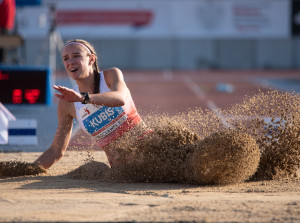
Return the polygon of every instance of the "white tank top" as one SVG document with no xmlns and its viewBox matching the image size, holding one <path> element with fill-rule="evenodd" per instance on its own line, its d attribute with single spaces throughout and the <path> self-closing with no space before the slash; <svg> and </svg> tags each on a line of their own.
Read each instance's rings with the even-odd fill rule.
<svg viewBox="0 0 300 223">
<path fill-rule="evenodd" d="M 125 133 L 137 125 L 141 120 L 141 118 L 137 112 L 135 105 L 130 94 L 129 93 L 125 101 L 125 105 L 118 107 L 111 107 L 89 104 L 83 104 L 80 102 L 75 102 L 76 116 L 80 126 L 86 133 L 96 138 L 98 142 L 98 147 L 103 147 L 120 137 Z M 109 92 L 111 91 L 106 84 L 103 72 L 100 72 L 100 93 Z M 79 89 L 76 84 L 73 89 L 79 93 Z"/>
</svg>

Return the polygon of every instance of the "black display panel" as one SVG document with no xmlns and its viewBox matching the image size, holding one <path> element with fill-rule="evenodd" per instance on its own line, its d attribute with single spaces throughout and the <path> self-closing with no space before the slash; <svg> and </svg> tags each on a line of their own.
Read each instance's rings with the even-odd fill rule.
<svg viewBox="0 0 300 223">
<path fill-rule="evenodd" d="M 0 102 L 4 104 L 26 104 L 30 105 L 37 104 L 51 104 L 51 98 L 50 85 L 51 83 L 50 79 L 51 77 L 49 68 L 39 68 L 17 67 L 6 67 L 0 66 Z"/>
<path fill-rule="evenodd" d="M 291 18 L 291 28 L 292 36 L 300 36 L 300 0 L 294 0 L 292 1 Z"/>
</svg>

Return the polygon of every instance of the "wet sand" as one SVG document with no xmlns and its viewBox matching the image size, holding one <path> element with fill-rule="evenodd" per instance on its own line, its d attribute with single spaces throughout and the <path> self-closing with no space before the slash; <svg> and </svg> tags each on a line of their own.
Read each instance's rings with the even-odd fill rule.
<svg viewBox="0 0 300 223">
<path fill-rule="evenodd" d="M 230 222 L 300 222 L 300 194 L 299 179 L 280 180 L 249 182 L 231 185 L 215 186 L 207 186 L 167 183 L 114 183 L 104 182 L 100 179 L 96 180 L 72 179 L 66 174 L 84 164 L 90 159 L 90 153 L 74 151 L 68 151 L 62 160 L 52 167 L 47 173 L 36 176 L 30 176 L 7 178 L 0 178 L 1 193 L 0 198 L 0 222 L 25 221 L 36 221 L 40 222 L 59 221 L 159 221 L 165 221 Z M 0 161 L 9 160 L 25 160 L 32 163 L 41 153 L 0 153 Z M 93 152 L 93 161 L 108 164 L 104 152 Z"/>
</svg>

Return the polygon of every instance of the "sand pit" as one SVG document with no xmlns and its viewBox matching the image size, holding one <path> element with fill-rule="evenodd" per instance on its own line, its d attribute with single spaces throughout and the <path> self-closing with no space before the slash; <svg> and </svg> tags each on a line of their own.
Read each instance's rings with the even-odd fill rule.
<svg viewBox="0 0 300 223">
<path fill-rule="evenodd" d="M 0 162 L 0 177 L 12 177 L 21 176 L 36 175 L 47 172 L 46 169 L 45 169 L 40 166 L 29 163 L 22 161 L 2 161 L 4 162 Z"/>
<path fill-rule="evenodd" d="M 244 221 L 253 222 L 300 222 L 299 151 L 299 105 L 299 95 L 286 93 L 280 94 L 276 91 L 256 95 L 231 108 L 217 113 L 198 109 L 171 117 L 164 116 L 153 118 L 144 118 L 148 125 L 154 130 L 153 134 L 137 142 L 126 139 L 119 141 L 117 148 L 123 157 L 130 156 L 136 158 L 140 162 L 128 162 L 118 168 L 110 169 L 104 153 L 100 151 L 88 152 L 68 151 L 62 160 L 47 172 L 39 175 L 1 178 L 0 221 L 185 221 L 220 222 Z M 0 153 L 1 162 L 12 160 L 25 160 L 32 163 L 41 153 Z M 224 125 L 225 120 L 229 125 Z"/>
<path fill-rule="evenodd" d="M 90 163 L 94 166 L 97 162 L 101 168 L 108 164 L 103 152 L 93 152 L 94 161 L 87 161 L 88 153 L 68 151 L 63 159 L 49 170 L 47 174 L 43 174 L 36 176 L 31 176 L 4 178 L 0 178 L 0 186 L 1 190 L 0 197 L 0 222 L 7 222 L 38 222 L 71 221 L 80 222 L 95 221 L 99 222 L 126 221 L 153 221 L 160 222 L 164 221 L 229 222 L 300 222 L 300 195 L 299 180 L 295 179 L 250 182 L 218 186 L 204 186 L 175 183 L 121 183 L 104 181 L 101 177 L 96 180 L 90 180 L 70 177 L 69 173 Z M 41 153 L 0 153 L 0 160 L 19 159 L 33 162 Z M 103 174 L 99 170 L 98 174 Z"/>
</svg>

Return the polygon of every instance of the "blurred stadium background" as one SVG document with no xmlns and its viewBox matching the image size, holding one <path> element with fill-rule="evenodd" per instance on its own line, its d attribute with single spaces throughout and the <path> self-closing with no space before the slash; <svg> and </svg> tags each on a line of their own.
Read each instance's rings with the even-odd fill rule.
<svg viewBox="0 0 300 223">
<path fill-rule="evenodd" d="M 59 33 L 64 41 L 73 38 L 84 38 L 92 42 L 101 56 L 101 64 L 104 69 L 113 66 L 117 66 L 123 69 L 298 69 L 300 65 L 300 41 L 297 37 L 300 32 L 300 2 L 296 0 L 190 0 L 183 1 L 177 0 L 72 0 L 17 0 L 16 26 L 14 31 L 22 37 L 24 52 L 17 63 L 28 65 L 48 65 L 49 59 L 47 52 L 50 34 L 53 28 Z M 59 56 L 57 61 L 57 68 L 63 68 Z"/>
<path fill-rule="evenodd" d="M 300 0 L 129 0 L 16 0 L 16 13 L 14 29 L 7 35 L 0 37 L 0 45 L 6 49 L 6 55 L 0 67 L 11 67 L 28 70 L 44 67 L 50 70 L 50 82 L 58 84 L 72 86 L 63 69 L 60 54 L 60 50 L 67 39 L 82 38 L 91 41 L 99 55 L 101 70 L 114 66 L 122 69 L 137 106 L 143 116 L 150 113 L 168 113 L 172 114 L 196 107 L 207 109 L 225 108 L 241 101 L 243 96 L 256 93 L 260 89 L 274 88 L 287 91 L 300 91 L 300 76 L 298 72 L 300 65 Z M 43 151 L 50 145 L 56 129 L 56 102 L 50 90 L 51 103 L 43 103 L 31 104 L 24 99 L 24 104 L 3 103 L 17 119 L 29 118 L 37 120 L 37 131 L 38 141 L 37 145 L 0 145 L 0 150 L 10 150 Z M 0 77 L 1 90 L 0 101 L 3 96 L 4 82 Z M 34 78 L 27 82 L 35 82 Z"/>
</svg>

